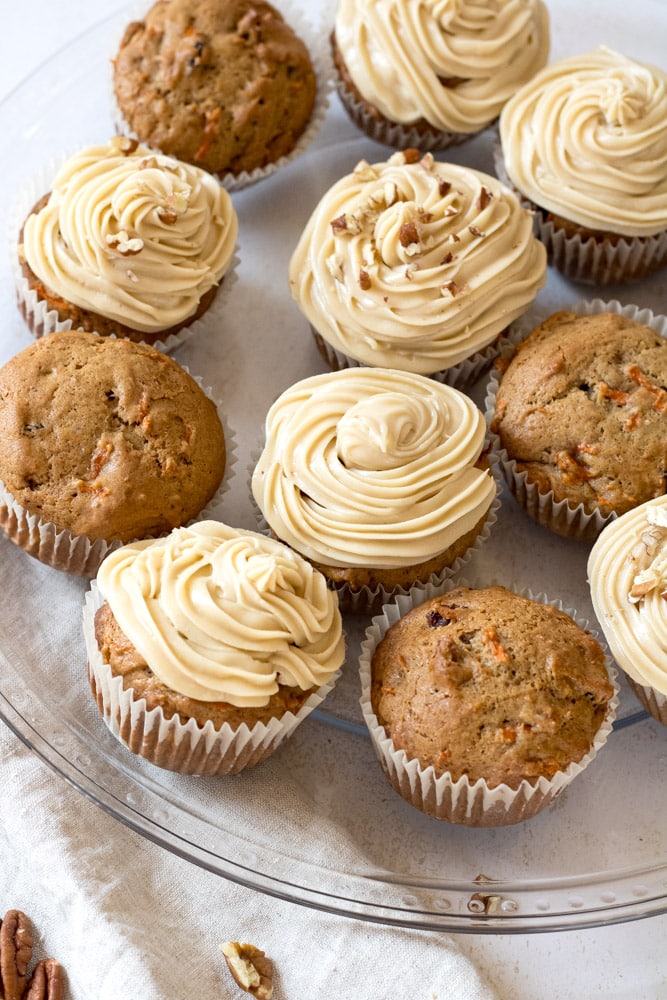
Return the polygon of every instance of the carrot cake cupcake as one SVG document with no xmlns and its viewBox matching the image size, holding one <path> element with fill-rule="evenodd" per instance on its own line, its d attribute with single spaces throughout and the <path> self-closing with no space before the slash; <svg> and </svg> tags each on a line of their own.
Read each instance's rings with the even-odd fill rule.
<svg viewBox="0 0 667 1000">
<path fill-rule="evenodd" d="M 462 374 L 456 366 L 481 358 L 490 361 L 484 354 L 514 319 L 527 309 L 546 280 L 546 256 L 543 245 L 533 236 L 531 216 L 508 189 L 493 177 L 466 167 L 435 161 L 432 155 L 410 150 L 393 154 L 386 162 L 372 164 L 362 161 L 324 194 L 308 221 L 290 260 L 289 279 L 293 298 L 310 323 L 323 356 L 333 368 L 356 364 L 395 368 L 456 382 Z"/>
<path fill-rule="evenodd" d="M 547 62 L 550 44 L 548 7 L 540 0 L 510 0 L 444 4 L 431 0 L 339 0 L 332 37 L 332 44 L 339 96 L 354 122 L 373 139 L 399 148 L 414 144 L 424 151 L 442 149 L 471 137 L 494 121 L 508 98 Z"/>
<path fill-rule="evenodd" d="M 460 391 L 422 376 L 385 369 L 347 369 L 302 380 L 283 392 L 270 409 L 265 422 L 266 442 L 252 476 L 252 491 L 257 504 L 272 533 L 314 563 L 339 590 L 344 609 L 363 611 L 378 606 L 393 592 L 407 590 L 418 581 L 441 579 L 460 563 L 487 524 L 496 495 L 496 485 L 485 458 L 485 421 L 479 408 Z"/>
<path fill-rule="evenodd" d="M 211 306 L 223 278 L 232 265 L 238 230 L 236 213 L 228 193 L 205 171 L 152 151 L 130 139 L 116 136 L 108 144 L 88 147 L 68 158 L 50 183 L 50 192 L 35 194 L 19 236 L 17 285 L 19 306 L 35 335 L 73 328 L 151 343 L 164 342 L 193 324 Z"/>
<path fill-rule="evenodd" d="M 386 607 L 384 616 L 375 620 L 361 649 L 362 708 L 384 770 L 395 790 L 414 806 L 439 819 L 475 826 L 497 826 L 523 821 L 545 808 L 590 762 L 610 732 L 616 704 L 615 689 L 601 644 L 568 614 L 549 604 L 497 586 L 475 589 L 461 585 L 437 597 L 417 590 L 410 600 Z"/>
<path fill-rule="evenodd" d="M 263 535 L 232 528 L 220 522 L 204 521 L 176 530 L 164 539 L 132 543 L 108 555 L 86 600 L 84 624 L 92 692 L 108 727 L 129 749 L 161 767 L 184 773 L 230 774 L 262 762 L 324 698 L 334 684 L 346 653 L 336 594 L 329 589 L 323 576 L 291 549 Z"/>
<path fill-rule="evenodd" d="M 113 63 L 113 86 L 119 113 L 133 134 L 143 142 L 170 155 L 225 178 L 247 175 L 272 165 L 292 153 L 313 118 L 319 84 L 308 47 L 273 4 L 257 0 L 157 0 L 142 20 L 129 23 Z"/>
<path fill-rule="evenodd" d="M 631 687 L 650 714 L 667 726 L 667 496 L 663 496 L 640 505 L 624 514 L 605 528 L 592 548 L 588 562 L 588 575 L 592 601 L 599 622 L 616 662 L 624 672 Z"/>
<path fill-rule="evenodd" d="M 667 262 L 667 72 L 632 59 L 602 46 L 596 50 L 552 64 L 534 76 L 506 103 L 500 118 L 500 146 L 497 165 L 499 176 L 507 178 L 536 211 L 537 231 L 548 247 L 550 262 L 569 278 L 594 284 L 617 283 L 639 279 Z"/>
<path fill-rule="evenodd" d="M 11 541 L 49 565 L 74 573 L 92 576 L 109 546 L 134 539 L 160 535 L 197 517 L 220 489 L 227 464 L 227 439 L 216 405 L 186 370 L 170 357 L 156 349 L 127 340 L 100 337 L 82 330 L 49 334 L 18 353 L 0 369 L 0 523 Z"/>
</svg>

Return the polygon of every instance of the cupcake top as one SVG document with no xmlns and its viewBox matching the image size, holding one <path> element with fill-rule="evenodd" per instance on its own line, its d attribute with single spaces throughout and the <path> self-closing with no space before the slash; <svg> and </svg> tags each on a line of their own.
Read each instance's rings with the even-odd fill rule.
<svg viewBox="0 0 667 1000">
<path fill-rule="evenodd" d="M 251 478 L 254 498 L 275 535 L 315 562 L 337 567 L 409 567 L 440 553 L 477 524 L 490 507 L 497 491 L 491 472 L 476 465 L 486 441 L 484 416 L 469 398 L 457 390 L 421 376 L 391 370 L 354 368 L 308 378 L 287 389 L 274 403 L 266 418 L 266 444 Z"/>
<path fill-rule="evenodd" d="M 116 137 L 107 144 L 89 147 L 70 157 L 57 173 L 46 201 L 25 220 L 18 255 L 50 290 L 75 305 L 147 334 L 170 328 L 194 314 L 202 297 L 220 282 L 231 261 L 238 233 L 237 217 L 228 193 L 206 172 L 153 151 L 127 138 Z"/>
<path fill-rule="evenodd" d="M 558 216 L 587 228 L 629 236 L 650 236 L 667 229 L 667 73 L 604 48 L 552 64 L 528 81 L 506 105 L 499 119 L 504 168 L 513 184 L 537 205 Z"/>
<path fill-rule="evenodd" d="M 522 83 L 545 65 L 549 50 L 549 24 L 547 8 L 540 0 L 504 0 L 500 3 L 487 0 L 451 0 L 445 3 L 437 0 L 339 0 L 335 23 L 335 42 L 351 78 L 362 97 L 393 122 L 408 125 L 423 119 L 436 129 L 465 134 L 478 132 L 496 118 L 504 104 Z"/>
<path fill-rule="evenodd" d="M 534 782 L 543 775 L 548 779 L 588 754 L 614 693 L 602 648 L 595 638 L 565 613 L 497 586 L 474 590 L 463 586 L 420 604 L 390 626 L 371 660 L 371 704 L 378 720 L 397 749 L 439 775 L 448 772 L 454 782 L 465 775 L 471 783 L 483 778 L 490 788 L 504 783 L 515 790 L 523 780 Z"/>
<path fill-rule="evenodd" d="M 594 609 L 616 662 L 639 685 L 651 687 L 667 697 L 667 495 L 640 505 L 607 525 L 593 546 L 588 561 L 588 575 Z"/>
<path fill-rule="evenodd" d="M 311 119 L 318 85 L 307 47 L 274 6 L 262 0 L 157 0 L 142 21 L 133 22 L 127 28 L 114 62 L 114 92 L 122 117 L 139 139 L 151 146 L 219 175 L 236 174 L 265 166 L 290 153 Z"/>
<path fill-rule="evenodd" d="M 155 349 L 126 340 L 101 337 L 81 330 L 45 335 L 9 360 L 0 370 L 0 480 L 25 511 L 74 534 L 111 542 L 161 534 L 194 518 L 212 498 L 222 481 L 226 460 L 225 435 L 216 406 L 193 379 L 175 360 Z"/>
<path fill-rule="evenodd" d="M 603 514 L 620 513 L 665 492 L 667 417 L 667 341 L 656 330 L 622 314 L 607 312 L 587 316 L 565 311 L 549 317 L 518 345 L 504 372 L 497 391 L 491 429 L 498 434 L 502 446 L 541 493 L 553 492 L 555 501 L 567 500 Z"/>
<path fill-rule="evenodd" d="M 409 150 L 372 165 L 362 161 L 324 194 L 308 221 L 290 261 L 289 276 L 292 295 L 312 326 L 336 349 L 364 364 L 388 367 L 429 375 L 447 369 L 487 346 L 528 307 L 546 280 L 546 251 L 533 234 L 531 216 L 499 181 L 489 175 L 461 166 L 436 162 L 432 155 Z"/>
<path fill-rule="evenodd" d="M 281 684 L 305 691 L 329 682 L 343 662 L 345 653 L 341 619 L 336 594 L 328 589 L 324 577 L 291 549 L 263 535 L 232 528 L 219 522 L 204 521 L 187 528 L 179 528 L 163 539 L 131 543 L 108 555 L 98 571 L 97 584 L 121 629 L 158 678 L 172 691 L 204 702 L 224 702 L 240 707 L 265 706 Z"/>
</svg>

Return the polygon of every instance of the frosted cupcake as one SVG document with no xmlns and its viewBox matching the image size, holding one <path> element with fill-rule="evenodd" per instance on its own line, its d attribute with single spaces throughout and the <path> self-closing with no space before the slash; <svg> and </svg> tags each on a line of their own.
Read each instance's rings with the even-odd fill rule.
<svg viewBox="0 0 667 1000">
<path fill-rule="evenodd" d="M 237 217 L 229 195 L 207 172 L 154 152 L 128 138 L 116 137 L 107 144 L 88 147 L 68 158 L 53 178 L 43 181 L 51 190 L 28 191 L 18 242 L 15 278 L 20 309 L 35 336 L 70 329 L 78 329 L 171 347 L 176 346 L 210 308 L 225 277 L 233 267 L 238 228 Z"/>
<path fill-rule="evenodd" d="M 329 590 L 323 577 L 293 551 L 264 535 L 234 529 L 219 522 L 205 521 L 155 541 L 130 544 L 105 559 L 85 602 L 84 625 L 92 693 L 110 730 L 133 752 L 159 766 L 183 773 L 212 775 L 233 773 L 263 762 L 332 689 L 346 653 L 336 595 Z"/>
<path fill-rule="evenodd" d="M 324 194 L 304 229 L 290 261 L 289 278 L 292 295 L 312 327 L 320 350 L 332 369 L 355 365 L 389 367 L 435 377 L 455 385 L 474 377 L 490 362 L 497 341 L 512 321 L 527 309 L 546 280 L 546 256 L 543 245 L 533 237 L 531 216 L 504 185 L 488 175 L 409 150 L 393 154 L 386 162 L 371 164 L 362 161 Z"/>
<path fill-rule="evenodd" d="M 536 211 L 537 232 L 548 248 L 550 263 L 571 279 L 594 284 L 618 283 L 641 278 L 667 262 L 667 73 L 603 47 L 550 65 L 527 82 L 506 105 L 500 117 L 500 147 L 497 158 L 498 175 L 508 179 Z"/>
<path fill-rule="evenodd" d="M 650 714 L 667 726 L 667 495 L 635 507 L 606 527 L 591 550 L 588 562 L 588 575 L 593 606 L 614 658 L 624 672 L 631 687 Z"/>
<path fill-rule="evenodd" d="M 265 422 L 266 442 L 252 476 L 252 491 L 257 504 L 272 533 L 314 563 L 338 590 L 344 610 L 364 612 L 381 605 L 392 593 L 408 591 L 417 581 L 441 580 L 460 565 L 473 544 L 484 539 L 495 516 L 496 485 L 485 458 L 485 422 L 482 414 L 469 398 L 457 390 L 421 376 L 384 369 L 349 369 L 301 380 L 283 393 L 270 408 Z"/>
<path fill-rule="evenodd" d="M 502 4 L 488 2 L 443 4 L 432 0 L 412 0 L 408 3 L 395 0 L 339 0 L 331 42 L 340 98 L 353 121 L 371 138 L 399 148 L 413 145 L 423 150 L 443 149 L 472 137 L 494 121 L 507 99 L 528 79 L 546 64 L 549 51 L 549 21 L 547 7 L 539 0 L 504 0 Z"/>
<path fill-rule="evenodd" d="M 478 827 L 504 826 L 527 820 L 543 810 L 590 764 L 609 736 L 617 704 L 617 688 L 600 643 L 572 615 L 546 602 L 496 586 L 475 589 L 461 585 L 441 594 L 427 587 L 386 606 L 367 631 L 361 655 L 362 710 L 380 762 L 393 789 L 415 807 L 440 820 Z"/>
</svg>

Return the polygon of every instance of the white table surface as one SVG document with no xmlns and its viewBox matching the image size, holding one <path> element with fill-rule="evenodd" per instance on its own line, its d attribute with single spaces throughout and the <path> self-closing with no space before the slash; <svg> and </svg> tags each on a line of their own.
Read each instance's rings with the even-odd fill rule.
<svg viewBox="0 0 667 1000">
<path fill-rule="evenodd" d="M 457 943 L 504 1000 L 586 1000 L 597 997 L 631 1000 L 656 1000 L 667 997 L 667 919 L 665 915 L 606 928 L 539 934 L 493 936 L 459 935 Z M 74 37 L 116 9 L 126 6 L 125 0 L 20 0 L 11 4 L 7 1 L 0 46 L 0 99 L 4 98 L 30 72 Z M 117 821 L 98 810 L 101 836 L 113 837 Z M 200 998 L 195 989 L 192 1000 L 214 1000 L 213 996 Z M 305 2 L 304 8 L 315 10 L 318 4 Z M 13 905 L 12 900 L 0 900 L 0 907 Z M 173 864 L 183 866 L 183 861 L 174 859 Z M 11 858 L 5 858 L 0 864 L 11 863 Z M 383 956 L 371 956 L 373 962 Z M 299 996 L 290 1000 L 306 1000 Z"/>
</svg>

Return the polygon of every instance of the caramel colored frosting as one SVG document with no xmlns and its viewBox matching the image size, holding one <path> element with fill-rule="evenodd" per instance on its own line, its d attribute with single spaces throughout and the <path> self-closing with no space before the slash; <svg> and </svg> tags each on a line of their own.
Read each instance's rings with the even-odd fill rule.
<svg viewBox="0 0 667 1000">
<path fill-rule="evenodd" d="M 667 72 L 636 61 L 603 47 L 592 52 L 563 60 L 547 67 L 526 83 L 506 105 L 500 117 L 501 144 L 507 174 L 516 187 L 538 206 L 584 227 L 630 236 L 652 236 L 667 228 Z"/>
<path fill-rule="evenodd" d="M 546 64 L 549 51 L 549 21 L 546 6 L 539 0 L 340 0 L 335 21 L 335 38 L 350 75 L 361 95 L 390 121 L 408 125 L 423 119 L 439 130 L 467 134 L 477 132 L 494 120 L 507 100 L 521 84 Z"/>
<path fill-rule="evenodd" d="M 662 496 L 632 509 L 607 525 L 593 546 L 588 560 L 588 576 L 594 609 L 614 657 L 621 668 L 640 685 L 653 688 L 667 696 L 667 496 Z"/>
<path fill-rule="evenodd" d="M 289 264 L 291 293 L 311 324 L 334 348 L 364 364 L 426 374 L 450 368 L 487 346 L 530 305 L 546 278 L 546 252 L 533 235 L 531 216 L 496 178 L 465 167 L 437 162 L 430 153 L 421 158 L 413 150 L 394 154 L 385 162 L 371 165 L 363 161 L 325 193 L 307 223 Z"/>
<path fill-rule="evenodd" d="M 281 684 L 307 690 L 330 681 L 344 660 L 344 638 L 336 594 L 328 590 L 324 577 L 288 547 L 257 533 L 234 529 L 218 522 L 204 521 L 186 528 L 178 528 L 165 538 L 131 543 L 105 557 L 96 580 L 121 629 L 164 684 L 185 696 L 204 701 L 223 701 L 241 707 L 265 705 Z"/>
<path fill-rule="evenodd" d="M 444 551 L 482 518 L 496 496 L 492 474 L 475 466 L 484 444 L 486 422 L 472 400 L 458 390 L 418 375 L 393 370 L 354 368 L 307 378 L 285 391 L 270 408 L 266 421 L 266 443 L 251 480 L 255 500 L 274 533 L 312 561 L 331 566 L 401 567 L 417 564 Z"/>
<path fill-rule="evenodd" d="M 237 239 L 237 218 L 229 195 L 209 173 L 152 151 L 130 139 L 117 137 L 108 144 L 90 147 L 69 158 L 55 177 L 47 204 L 26 219 L 20 253 L 43 284 L 68 301 L 144 333 L 173 327 L 194 313 L 203 294 L 220 282 L 231 261 Z"/>
</svg>

